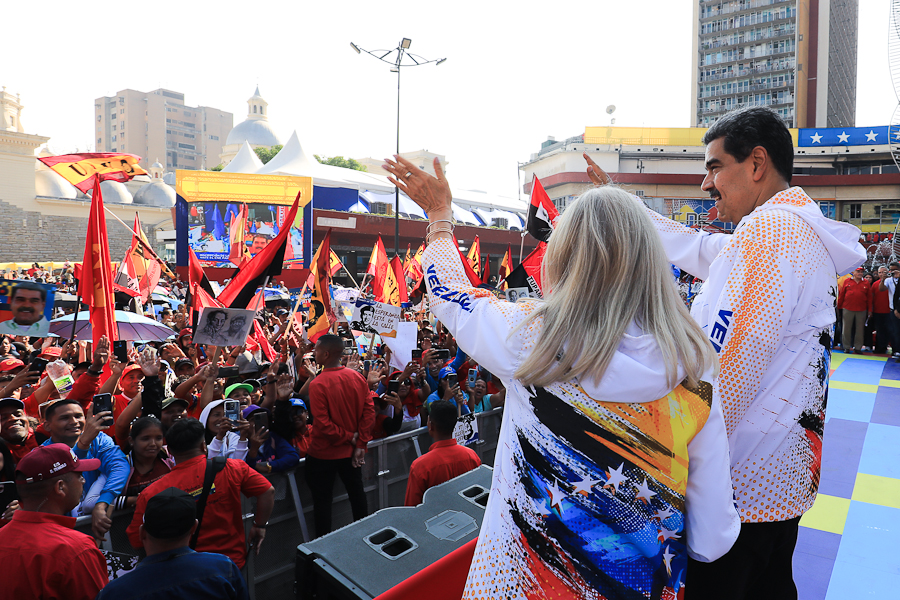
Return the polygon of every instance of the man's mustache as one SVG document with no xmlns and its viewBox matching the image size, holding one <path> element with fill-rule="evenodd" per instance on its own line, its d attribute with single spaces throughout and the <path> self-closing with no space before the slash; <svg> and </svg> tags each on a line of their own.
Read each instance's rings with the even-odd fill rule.
<svg viewBox="0 0 900 600">
<path fill-rule="evenodd" d="M 29 307 L 22 307 L 18 309 L 18 312 L 24 312 L 33 313 L 35 312 L 33 308 Z"/>
<path fill-rule="evenodd" d="M 720 199 L 721 197 L 721 192 L 720 194 L 717 190 L 713 190 L 709 192 L 710 199 L 711 198 L 716 199 Z"/>
</svg>

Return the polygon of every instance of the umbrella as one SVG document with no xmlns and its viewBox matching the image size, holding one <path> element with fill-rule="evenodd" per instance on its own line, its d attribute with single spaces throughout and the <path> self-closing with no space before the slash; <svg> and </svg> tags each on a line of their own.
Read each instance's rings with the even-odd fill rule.
<svg viewBox="0 0 900 600">
<path fill-rule="evenodd" d="M 154 292 L 151 295 L 151 300 L 153 304 L 169 304 L 171 308 L 176 309 L 184 302 L 182 301 L 170 296 Z"/>
<path fill-rule="evenodd" d="M 116 310 L 115 315 L 119 333 L 118 338 L 122 340 L 145 342 L 163 341 L 177 333 L 169 327 L 157 321 L 131 312 Z M 67 315 L 51 321 L 49 331 L 52 336 L 69 338 L 72 334 L 72 325 L 73 315 Z M 88 311 L 80 311 L 78 315 L 78 321 L 75 327 L 75 335 L 77 339 L 88 340 L 92 339 L 92 332 Z"/>
<path fill-rule="evenodd" d="M 54 306 L 61 308 L 74 308 L 78 298 L 74 295 L 62 292 L 57 291 L 54 296 Z M 83 302 L 80 304 L 85 305 Z"/>
</svg>

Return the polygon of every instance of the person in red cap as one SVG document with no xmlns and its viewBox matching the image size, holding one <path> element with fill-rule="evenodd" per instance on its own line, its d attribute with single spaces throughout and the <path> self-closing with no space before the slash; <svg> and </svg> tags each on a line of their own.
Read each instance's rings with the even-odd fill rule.
<svg viewBox="0 0 900 600">
<path fill-rule="evenodd" d="M 869 284 L 863 279 L 864 269 L 860 267 L 853 271 L 851 278 L 844 283 L 840 290 L 837 303 L 838 310 L 842 315 L 843 322 L 842 343 L 842 350 L 846 353 L 854 353 L 861 354 L 864 340 L 864 329 L 867 316 L 871 315 L 871 290 Z"/>
<path fill-rule="evenodd" d="M 76 519 L 67 515 L 80 501 L 84 484 L 81 472 L 99 469 L 100 461 L 96 459 L 77 459 L 66 444 L 52 444 L 33 450 L 19 462 L 16 469 L 16 485 L 21 507 L 16 510 L 10 523 L 0 530 L 0 561 L 6 574 L 16 574 L 3 579 L 2 596 L 19 600 L 35 598 L 93 599 L 108 582 L 107 562 L 91 537 L 74 530 Z"/>
</svg>

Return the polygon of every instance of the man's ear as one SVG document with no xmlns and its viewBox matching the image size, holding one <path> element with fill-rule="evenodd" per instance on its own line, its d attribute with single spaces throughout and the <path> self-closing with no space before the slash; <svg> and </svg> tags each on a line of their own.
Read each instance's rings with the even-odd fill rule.
<svg viewBox="0 0 900 600">
<path fill-rule="evenodd" d="M 757 146 L 752 150 L 749 158 L 753 167 L 752 178 L 754 182 L 758 182 L 763 179 L 771 166 L 767 150 L 761 146 Z"/>
<path fill-rule="evenodd" d="M 139 538 L 142 544 L 142 546 L 146 544 L 145 543 L 147 536 L 143 525 L 139 525 Z"/>
</svg>

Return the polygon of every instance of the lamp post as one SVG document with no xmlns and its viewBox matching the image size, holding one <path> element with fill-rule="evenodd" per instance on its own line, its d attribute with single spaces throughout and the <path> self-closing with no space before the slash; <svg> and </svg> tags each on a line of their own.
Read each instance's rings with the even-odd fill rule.
<svg viewBox="0 0 900 600">
<path fill-rule="evenodd" d="M 411 38 L 403 38 L 396 48 L 389 50 L 378 50 L 370 51 L 360 47 L 351 41 L 350 45 L 357 54 L 364 52 L 392 66 L 391 72 L 397 72 L 397 114 L 396 137 L 396 154 L 400 154 L 399 139 L 400 109 L 400 73 L 402 67 L 418 66 L 431 63 L 439 65 L 447 60 L 445 58 L 430 60 L 408 52 L 411 42 Z M 399 232 L 399 188 L 395 187 L 395 205 L 394 209 L 395 219 L 395 255 L 400 255 Z"/>
</svg>

